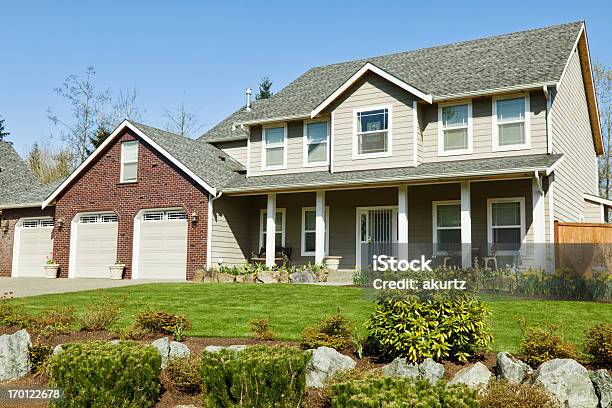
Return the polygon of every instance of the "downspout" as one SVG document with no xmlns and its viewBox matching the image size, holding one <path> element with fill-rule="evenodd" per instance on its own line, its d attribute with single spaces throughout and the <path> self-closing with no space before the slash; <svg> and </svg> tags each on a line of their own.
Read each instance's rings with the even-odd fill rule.
<svg viewBox="0 0 612 408">
<path fill-rule="evenodd" d="M 546 101 L 546 124 L 547 146 L 547 154 L 552 154 L 553 150 L 552 129 L 552 116 L 551 112 L 552 106 L 553 93 L 546 84 L 545 86 L 544 84 L 543 89 Z"/>
<path fill-rule="evenodd" d="M 208 207 L 207 222 L 207 240 L 206 269 L 210 271 L 212 264 L 212 239 L 213 217 L 213 202 L 222 196 L 222 191 L 219 191 L 215 197 L 213 194 L 209 193 Z"/>
</svg>

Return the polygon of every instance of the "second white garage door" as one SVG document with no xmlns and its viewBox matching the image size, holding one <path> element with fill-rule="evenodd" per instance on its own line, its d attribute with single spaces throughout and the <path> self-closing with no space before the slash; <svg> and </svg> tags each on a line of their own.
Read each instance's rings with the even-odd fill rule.
<svg viewBox="0 0 612 408">
<path fill-rule="evenodd" d="M 74 265 L 74 277 L 81 278 L 110 278 L 109 265 L 116 264 L 117 248 L 118 221 L 116 215 L 111 213 L 103 213 L 99 214 L 88 214 L 80 215 L 75 225 L 73 240 L 76 236 L 76 251 Z"/>
<path fill-rule="evenodd" d="M 144 212 L 139 221 L 139 234 L 138 255 L 138 263 L 137 278 L 142 279 L 163 279 L 186 280 L 188 222 L 186 212 L 179 210 L 157 210 Z"/>
</svg>

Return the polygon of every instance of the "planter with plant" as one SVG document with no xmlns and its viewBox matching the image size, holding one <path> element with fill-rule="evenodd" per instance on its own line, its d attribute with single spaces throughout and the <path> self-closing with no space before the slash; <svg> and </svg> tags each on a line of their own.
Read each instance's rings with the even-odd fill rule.
<svg viewBox="0 0 612 408">
<path fill-rule="evenodd" d="M 58 273 L 60 265 L 51 257 L 48 257 L 46 262 L 44 266 L 45 273 L 45 277 L 49 279 L 54 279 L 58 277 Z"/>
<path fill-rule="evenodd" d="M 109 266 L 110 275 L 110 279 L 116 280 L 120 280 L 123 279 L 123 275 L 125 268 L 125 264 L 122 263 L 118 261 L 114 264 Z"/>
</svg>

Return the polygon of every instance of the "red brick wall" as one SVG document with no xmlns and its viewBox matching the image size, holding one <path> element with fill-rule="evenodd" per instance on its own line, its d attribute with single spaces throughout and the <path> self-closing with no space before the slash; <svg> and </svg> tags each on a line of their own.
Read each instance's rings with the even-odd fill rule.
<svg viewBox="0 0 612 408">
<path fill-rule="evenodd" d="M 24 218 L 49 216 L 53 217 L 54 213 L 54 208 L 49 208 L 42 210 L 39 208 L 25 208 L 21 209 L 15 209 L 3 210 L 0 223 L 0 276 L 7 277 L 11 277 L 14 239 L 15 225 L 20 218 Z M 2 227 L 7 224 L 9 229 L 5 233 Z"/>
<path fill-rule="evenodd" d="M 54 240 L 54 257 L 60 265 L 60 277 L 68 277 L 70 245 L 71 222 L 77 213 L 96 211 L 114 211 L 118 216 L 118 224 L 117 259 L 126 264 L 125 277 L 130 278 L 132 270 L 133 228 L 133 220 L 140 209 L 179 207 L 184 209 L 190 217 L 195 211 L 198 215 L 197 223 L 188 222 L 187 279 L 193 279 L 195 271 L 206 266 L 208 193 L 193 182 L 179 169 L 141 140 L 138 153 L 138 183 L 120 184 L 120 172 L 121 142 L 139 139 L 127 130 L 75 181 L 56 200 L 56 220 L 64 220 L 63 228 L 55 227 L 53 234 Z"/>
</svg>

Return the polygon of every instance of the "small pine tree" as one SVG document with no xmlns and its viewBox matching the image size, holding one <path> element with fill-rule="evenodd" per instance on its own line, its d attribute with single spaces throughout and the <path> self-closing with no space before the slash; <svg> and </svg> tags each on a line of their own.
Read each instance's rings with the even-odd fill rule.
<svg viewBox="0 0 612 408">
<path fill-rule="evenodd" d="M 257 95 L 256 96 L 256 100 L 267 99 L 273 96 L 273 91 L 272 93 L 271 88 L 273 83 L 267 76 L 263 78 L 262 78 L 261 82 L 259 85 L 259 91 Z"/>
<path fill-rule="evenodd" d="M 10 133 L 5 131 L 5 121 L 4 119 L 0 119 L 0 141 L 4 141 L 5 137 L 6 137 L 11 134 Z"/>
<path fill-rule="evenodd" d="M 104 126 L 99 126 L 98 128 L 90 138 L 91 146 L 87 150 L 87 154 L 90 155 L 110 136 L 111 132 Z"/>
</svg>

